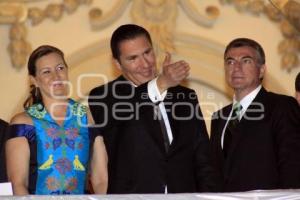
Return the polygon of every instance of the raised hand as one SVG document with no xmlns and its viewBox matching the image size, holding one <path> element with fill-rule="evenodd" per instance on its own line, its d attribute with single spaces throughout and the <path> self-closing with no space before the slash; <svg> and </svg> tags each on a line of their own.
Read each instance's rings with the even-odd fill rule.
<svg viewBox="0 0 300 200">
<path fill-rule="evenodd" d="M 182 60 L 172 63 L 171 62 L 171 54 L 167 52 L 164 61 L 163 60 L 162 72 L 158 77 L 157 81 L 157 85 L 161 93 L 171 87 L 177 86 L 179 84 L 189 75 L 189 72 L 190 68 L 188 63 Z"/>
</svg>

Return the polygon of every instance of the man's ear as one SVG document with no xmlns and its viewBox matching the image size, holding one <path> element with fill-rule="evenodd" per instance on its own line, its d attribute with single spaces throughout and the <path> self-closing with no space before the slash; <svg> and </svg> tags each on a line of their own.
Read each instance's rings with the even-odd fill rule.
<svg viewBox="0 0 300 200">
<path fill-rule="evenodd" d="M 267 68 L 265 64 L 264 64 L 260 66 L 260 69 L 259 78 L 262 80 L 264 76 L 266 69 Z"/>
<path fill-rule="evenodd" d="M 115 65 L 118 69 L 122 71 L 122 69 L 121 65 L 117 59 L 113 59 L 113 61 Z"/>
</svg>

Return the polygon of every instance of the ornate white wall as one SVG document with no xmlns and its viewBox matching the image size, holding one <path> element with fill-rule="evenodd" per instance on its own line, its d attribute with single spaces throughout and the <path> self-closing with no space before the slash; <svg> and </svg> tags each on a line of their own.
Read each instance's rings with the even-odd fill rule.
<svg viewBox="0 0 300 200">
<path fill-rule="evenodd" d="M 64 11 L 59 21 L 54 21 L 47 17 L 40 24 L 33 26 L 28 19 L 24 22 L 27 32 L 26 40 L 33 49 L 43 44 L 55 45 L 64 51 L 70 67 L 69 71 L 70 79 L 74 86 L 73 95 L 77 99 L 81 97 L 77 91 L 79 86 L 82 94 L 87 94 L 90 89 L 106 81 L 96 77 L 90 78 L 84 77 L 78 85 L 78 77 L 83 74 L 92 73 L 107 75 L 107 80 L 113 79 L 118 73 L 111 63 L 109 44 L 109 39 L 113 30 L 121 24 L 139 22 L 147 26 L 161 35 L 165 34 L 172 39 L 172 43 L 163 43 L 159 37 L 153 33 L 155 40 L 160 42 L 163 46 L 156 45 L 160 60 L 163 56 L 163 48 L 171 50 L 174 60 L 181 59 L 187 60 L 191 66 L 191 74 L 188 85 L 197 90 L 206 119 L 210 119 L 210 113 L 230 102 L 229 98 L 231 91 L 226 86 L 224 79 L 222 54 L 226 44 L 235 37 L 250 37 L 260 42 L 266 51 L 267 63 L 268 68 L 265 80 L 266 87 L 274 91 L 290 95 L 294 95 L 294 79 L 300 68 L 291 69 L 290 73 L 280 67 L 281 57 L 278 51 L 278 44 L 284 39 L 277 23 L 273 22 L 264 15 L 257 16 L 247 13 L 239 12 L 231 5 L 223 5 L 217 0 L 177 0 L 169 0 L 167 9 L 161 12 L 168 12 L 172 14 L 165 14 L 163 19 L 158 16 L 149 20 L 141 18 L 146 14 L 151 15 L 154 11 L 150 9 L 147 13 L 139 7 L 134 0 L 94 0 L 91 4 L 87 3 L 80 5 L 74 13 L 70 14 Z M 0 24 L 0 84 L 2 97 L 0 107 L 0 117 L 8 121 L 14 113 L 22 111 L 22 104 L 28 93 L 28 80 L 26 67 L 16 69 L 11 63 L 7 47 L 11 41 L 9 38 L 10 24 Z M 44 9 L 51 3 L 62 4 L 63 0 L 36 0 L 34 1 L 26 1 L 25 7 L 30 8 L 35 7 Z M 101 9 L 103 15 L 99 15 L 99 10 L 94 10 L 91 24 L 89 20 L 89 12 L 97 7 Z M 157 4 L 166 2 L 164 0 L 150 1 L 146 0 L 138 0 L 143 3 Z M 158 26 L 162 21 L 165 26 Z M 210 15 L 205 14 L 207 8 Z M 191 3 L 191 6 L 182 4 Z M 167 33 L 162 32 L 167 29 Z"/>
</svg>

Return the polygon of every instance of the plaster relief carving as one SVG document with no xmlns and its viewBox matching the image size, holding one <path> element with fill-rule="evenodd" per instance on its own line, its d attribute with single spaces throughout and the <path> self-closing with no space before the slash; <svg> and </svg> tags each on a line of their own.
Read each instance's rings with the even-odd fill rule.
<svg viewBox="0 0 300 200">
<path fill-rule="evenodd" d="M 260 13 L 262 13 L 264 9 L 264 1 L 260 0 L 254 0 L 250 2 L 248 7 L 249 11 L 255 15 L 260 15 Z"/>
<path fill-rule="evenodd" d="M 25 25 L 23 24 L 15 23 L 17 24 L 13 24 L 10 30 L 10 38 L 11 40 L 7 48 L 9 53 L 11 57 L 11 61 L 14 67 L 18 69 L 19 69 L 26 64 L 28 55 L 31 51 L 31 45 L 26 41 L 26 37 L 27 33 Z"/>
<path fill-rule="evenodd" d="M 287 53 L 283 54 L 281 60 L 281 64 L 282 68 L 286 69 L 289 73 L 291 70 L 291 69 L 297 66 L 298 66 L 299 62 L 299 60 L 297 54 L 298 53 L 293 52 L 291 53 Z"/>
<path fill-rule="evenodd" d="M 90 10 L 89 13 L 89 18 L 91 26 L 95 29 L 96 26 L 97 28 L 99 24 L 98 23 L 102 21 L 102 10 L 98 8 L 94 8 Z"/>
<path fill-rule="evenodd" d="M 299 40 L 300 24 L 300 1 L 292 0 L 269 0 L 267 4 L 262 0 L 220 0 L 221 3 L 233 4 L 238 11 L 246 12 L 247 11 L 253 12 L 257 14 L 264 13 L 271 20 L 275 22 L 279 23 L 279 27 L 282 33 L 285 38 L 278 46 L 278 52 L 282 55 L 281 60 L 281 68 L 289 72 L 294 68 L 300 66 L 299 60 L 299 56 L 300 50 L 299 46 L 300 38 Z M 258 5 L 252 5 L 256 3 Z M 254 6 L 256 8 L 253 10 Z"/>
<path fill-rule="evenodd" d="M 60 20 L 63 14 L 63 5 L 61 4 L 50 4 L 46 7 L 45 11 L 45 15 L 50 18 L 54 20 L 55 21 L 56 21 Z"/>
<path fill-rule="evenodd" d="M 184 11 L 187 16 L 196 23 L 201 26 L 208 27 L 212 27 L 216 20 L 219 16 L 220 13 L 219 8 L 218 8 L 214 6 L 209 6 L 205 9 L 206 13 L 204 12 L 199 12 L 196 8 L 196 7 L 192 2 L 191 0 L 178 0 L 178 2 Z"/>
<path fill-rule="evenodd" d="M 130 12 L 134 23 L 142 24 L 149 30 L 157 42 L 158 51 L 176 51 L 173 40 L 175 33 L 176 20 L 178 13 L 178 6 L 180 6 L 185 14 L 198 25 L 206 27 L 212 27 L 220 15 L 220 11 L 218 7 L 214 6 L 208 6 L 201 10 L 194 5 L 197 0 L 117 0 L 110 11 L 105 13 L 99 8 L 92 8 L 88 14 L 92 30 L 98 30 L 107 27 L 122 16 L 129 4 L 132 5 Z M 300 0 L 219 0 L 221 4 L 229 4 L 234 5 L 239 12 L 247 12 L 256 15 L 266 14 L 272 21 L 277 22 L 282 33 L 285 38 L 278 46 L 279 52 L 282 56 L 282 68 L 289 71 L 300 64 L 297 60 L 300 51 L 297 47 L 299 42 L 300 20 Z M 61 0 L 61 3 L 52 3 L 52 1 L 48 0 L 49 4 L 44 8 L 33 7 L 29 8 L 26 6 L 26 2 L 45 1 L 47 0 L 0 0 L 0 24 L 20 24 L 29 20 L 33 26 L 40 24 L 46 18 L 50 18 L 58 22 L 63 16 L 64 11 L 69 14 L 76 12 L 79 6 L 84 4 L 88 5 L 92 5 L 92 0 Z M 16 51 L 16 46 L 22 46 L 25 50 L 30 45 L 26 40 L 26 34 L 19 39 L 12 39 L 8 48 L 12 59 L 20 61 L 13 61 L 14 67 L 19 67 L 21 62 L 19 57 L 23 57 L 24 53 Z M 296 50 L 291 53 L 291 49 Z"/>
<path fill-rule="evenodd" d="M 114 5 L 110 11 L 104 14 L 102 14 L 102 12 L 100 8 L 92 8 L 92 9 L 89 13 L 89 18 L 92 30 L 100 30 L 106 27 L 111 24 L 120 17 L 121 17 L 125 10 L 127 6 L 130 2 L 132 0 L 118 0 Z"/>
<path fill-rule="evenodd" d="M 158 41 L 156 45 L 158 48 L 158 52 L 159 50 L 172 52 L 176 50 L 173 43 L 173 39 L 175 31 L 178 5 L 181 6 L 186 15 L 198 24 L 202 26 L 211 27 L 218 17 L 220 12 L 218 8 L 214 6 L 210 6 L 205 9 L 202 14 L 198 11 L 192 1 L 188 0 L 118 0 L 110 11 L 106 13 L 102 13 L 101 9 L 98 8 L 94 8 L 90 11 L 89 16 L 92 29 L 96 30 L 104 28 L 119 18 L 125 10 L 129 3 L 132 2 L 132 6 L 130 12 L 132 18 L 135 23 L 142 25 L 150 31 L 154 39 L 153 41 Z"/>
<path fill-rule="evenodd" d="M 0 23 L 12 24 L 10 31 L 10 42 L 7 48 L 10 55 L 11 60 L 13 67 L 18 69 L 26 64 L 27 57 L 31 51 L 31 47 L 30 43 L 26 41 L 26 28 L 23 22 L 30 21 L 31 25 L 35 26 L 39 24 L 47 17 L 55 21 L 59 21 L 62 17 L 65 10 L 68 14 L 70 14 L 76 11 L 79 5 L 87 4 L 88 5 L 92 3 L 92 0 L 62 0 L 62 3 L 58 4 L 51 3 L 47 5 L 45 9 L 34 7 L 30 8 L 26 7 L 26 2 L 43 1 L 46 0 L 0 0 Z"/>
<path fill-rule="evenodd" d="M 290 23 L 294 25 L 297 30 L 300 31 L 300 3 L 299 1 L 297 2 L 293 0 L 292 0 L 285 4 L 283 11 L 286 17 L 290 22 Z"/>
<path fill-rule="evenodd" d="M 27 17 L 27 10 L 25 6 L 19 3 L 0 3 L 0 24 L 5 24 L 20 23 L 25 21 Z"/>
<path fill-rule="evenodd" d="M 264 10 L 265 14 L 269 17 L 270 20 L 277 22 L 281 20 L 282 18 L 282 14 L 281 16 L 280 10 L 276 9 L 276 7 L 275 7 L 271 4 L 267 4 L 266 6 L 265 4 L 265 8 Z"/>
<path fill-rule="evenodd" d="M 64 8 L 68 14 L 74 13 L 77 9 L 79 5 L 79 0 L 64 0 L 63 2 Z"/>
<path fill-rule="evenodd" d="M 131 16 L 134 22 L 141 25 L 151 32 L 151 34 L 156 45 L 161 50 L 170 52 L 174 52 L 175 48 L 173 44 L 173 38 L 175 30 L 176 25 L 175 25 L 177 14 L 177 6 L 176 1 L 160 0 L 147 0 L 143 1 L 139 0 L 133 0 L 131 11 Z"/>
<path fill-rule="evenodd" d="M 44 20 L 45 16 L 45 14 L 43 10 L 39 8 L 29 8 L 28 15 L 28 19 L 32 22 L 30 23 L 34 26 L 39 24 Z"/>
</svg>

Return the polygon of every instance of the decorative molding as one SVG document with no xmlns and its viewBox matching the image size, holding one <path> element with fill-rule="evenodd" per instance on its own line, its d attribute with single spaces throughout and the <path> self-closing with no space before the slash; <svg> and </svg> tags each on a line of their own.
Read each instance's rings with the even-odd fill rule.
<svg viewBox="0 0 300 200">
<path fill-rule="evenodd" d="M 92 30 L 100 30 L 108 26 L 121 17 L 128 5 L 132 5 L 130 12 L 133 21 L 142 25 L 150 31 L 156 43 L 155 46 L 159 51 L 164 51 L 175 52 L 174 41 L 174 35 L 178 11 L 178 6 L 180 6 L 184 12 L 192 21 L 201 26 L 208 27 L 212 27 L 218 18 L 220 14 L 219 8 L 212 6 L 207 6 L 203 12 L 198 11 L 193 0 L 118 0 L 107 13 L 103 13 L 101 9 L 96 7 L 89 10 L 89 19 Z M 277 22 L 284 38 L 278 46 L 278 50 L 281 55 L 281 68 L 289 72 L 294 68 L 300 66 L 299 58 L 300 48 L 300 39 L 299 35 L 300 27 L 300 0 L 271 0 L 267 1 L 261 0 L 219 0 L 221 4 L 229 4 L 234 5 L 239 12 L 248 12 L 256 16 L 264 14 L 271 20 Z M 22 29 L 26 31 L 25 25 L 27 21 L 31 22 L 32 27 L 38 25 L 44 21 L 44 19 L 49 18 L 55 21 L 59 21 L 63 17 L 63 13 L 72 14 L 83 4 L 90 5 L 93 0 L 61 0 L 61 3 L 49 3 L 44 9 L 36 7 L 27 7 L 26 3 L 42 2 L 47 0 L 0 0 L 0 24 L 12 24 L 11 31 Z M 19 69 L 23 62 L 23 58 L 29 55 L 30 43 L 26 41 L 26 34 L 21 33 L 17 36 L 14 34 L 18 39 L 12 37 L 8 48 L 11 58 L 13 66 Z M 16 47 L 22 47 L 25 49 L 22 53 Z"/>
<path fill-rule="evenodd" d="M 208 27 L 212 27 L 216 20 L 219 16 L 220 12 L 218 8 L 214 6 L 210 6 L 206 8 L 206 15 L 201 14 L 196 8 L 196 6 L 189 0 L 178 0 L 179 3 L 182 8 L 189 18 L 199 25 L 202 26 Z"/>
<path fill-rule="evenodd" d="M 17 23 L 21 23 L 25 21 L 27 17 L 27 11 L 26 6 L 20 3 L 1 3 L 0 1 L 0 24 L 8 24 Z"/>
<path fill-rule="evenodd" d="M 104 28 L 119 18 L 127 7 L 130 2 L 132 2 L 132 6 L 130 12 L 132 19 L 135 23 L 139 24 L 146 28 L 151 34 L 155 43 L 155 46 L 158 52 L 163 51 L 173 52 L 176 51 L 173 42 L 174 35 L 176 24 L 177 17 L 178 13 L 178 6 L 181 6 L 186 14 L 190 18 L 199 25 L 207 27 L 211 27 L 218 17 L 219 15 L 219 9 L 214 6 L 209 6 L 205 9 L 206 15 L 202 14 L 195 9 L 195 5 L 189 0 L 123 0 L 119 0 L 110 10 L 110 11 L 104 14 L 102 13 L 101 9 L 97 8 L 93 8 L 89 13 L 91 26 L 93 30 L 103 29 Z"/>
<path fill-rule="evenodd" d="M 93 8 L 89 13 L 89 16 L 91 27 L 94 30 L 100 30 L 106 27 L 111 24 L 119 18 L 121 17 L 125 10 L 127 6 L 131 0 L 119 0 L 118 2 L 114 4 L 113 8 L 107 13 L 104 15 L 102 15 L 102 13 L 101 9 L 97 8 Z"/>
<path fill-rule="evenodd" d="M 35 26 L 41 23 L 47 17 L 55 21 L 59 21 L 62 17 L 64 12 L 71 14 L 76 11 L 79 5 L 84 4 L 91 4 L 93 0 L 63 0 L 61 4 L 55 3 L 57 4 L 52 3 L 48 4 L 44 10 L 36 7 L 28 8 L 26 5 L 27 2 L 42 1 L 46 0 L 0 0 L 0 24 L 11 24 L 10 31 L 10 42 L 7 48 L 11 58 L 11 62 L 14 68 L 19 69 L 24 66 L 25 66 L 27 57 L 31 51 L 31 47 L 30 42 L 26 41 L 27 31 L 25 24 L 26 21 L 31 21 L 31 25 Z"/>
<path fill-rule="evenodd" d="M 177 5 L 176 1 L 160 0 L 147 0 L 143 1 L 137 0 L 133 0 L 133 2 L 130 13 L 133 20 L 136 24 L 139 24 L 146 28 L 150 32 L 156 47 L 160 50 L 171 52 L 175 52 L 175 48 L 173 42 L 173 38 L 175 30 L 176 24 L 176 19 L 178 14 Z"/>
<path fill-rule="evenodd" d="M 240 12 L 249 12 L 256 15 L 265 14 L 270 20 L 275 22 L 279 24 L 280 29 L 284 38 L 278 45 L 278 51 L 281 55 L 281 68 L 289 73 L 293 69 L 300 66 L 299 56 L 300 52 L 300 39 L 299 35 L 300 29 L 300 0 L 269 0 L 267 4 L 265 1 L 259 0 L 218 0 L 223 4 L 232 4 Z"/>
<path fill-rule="evenodd" d="M 10 33 L 10 42 L 7 48 L 8 51 L 11 57 L 11 61 L 13 65 L 16 69 L 19 69 L 26 64 L 28 54 L 31 52 L 31 45 L 26 41 L 27 31 L 25 25 L 22 23 L 16 23 L 11 26 Z"/>
</svg>

